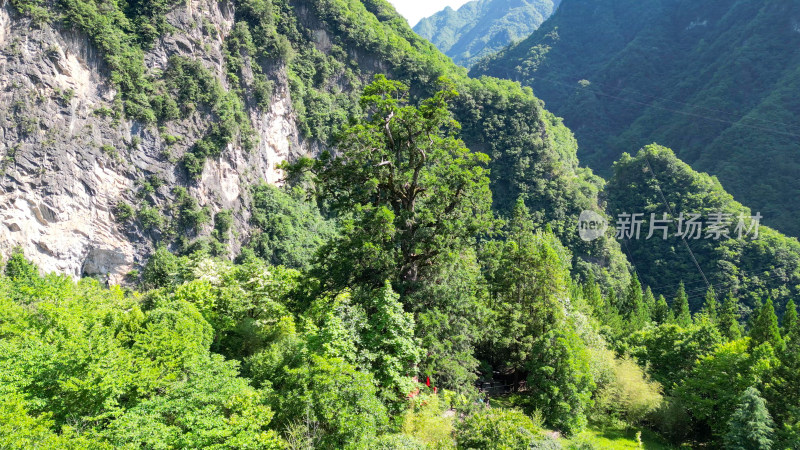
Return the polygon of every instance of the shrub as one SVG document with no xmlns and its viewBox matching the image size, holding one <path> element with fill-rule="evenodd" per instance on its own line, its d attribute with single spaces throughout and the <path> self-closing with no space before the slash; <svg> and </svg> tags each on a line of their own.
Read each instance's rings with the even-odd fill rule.
<svg viewBox="0 0 800 450">
<path fill-rule="evenodd" d="M 118 159 L 118 155 L 117 151 L 114 146 L 113 146 L 109 144 L 105 144 L 101 146 L 101 151 L 113 159 Z"/>
<path fill-rule="evenodd" d="M 692 431 L 692 418 L 685 406 L 680 399 L 674 398 L 667 398 L 661 405 L 652 415 L 652 421 L 655 425 L 656 430 L 663 436 L 674 443 L 683 443 Z"/>
<path fill-rule="evenodd" d="M 519 410 L 485 409 L 469 416 L 457 425 L 455 436 L 458 449 L 527 449 L 541 438 L 542 431 L 541 427 Z"/>
<path fill-rule="evenodd" d="M 389 434 L 378 437 L 376 441 L 369 447 L 375 450 L 424 450 L 430 448 L 413 437 L 402 434 Z"/>
<path fill-rule="evenodd" d="M 452 441 L 453 425 L 453 416 L 448 417 L 444 415 L 446 407 L 440 399 L 440 396 L 430 396 L 418 397 L 415 407 L 410 408 L 403 416 L 402 431 L 405 435 L 413 437 L 415 440 L 434 448 L 439 448 L 439 446 L 445 446 Z"/>
<path fill-rule="evenodd" d="M 152 174 L 147 177 L 147 180 L 151 186 L 155 189 L 159 189 L 161 187 L 165 184 L 164 180 L 157 174 Z"/>
<path fill-rule="evenodd" d="M 20 13 L 31 17 L 33 22 L 38 25 L 49 22 L 53 19 L 53 15 L 46 7 L 42 5 L 44 2 L 40 0 L 11 0 L 11 3 Z"/>
<path fill-rule="evenodd" d="M 125 223 L 129 221 L 133 218 L 135 213 L 133 207 L 125 201 L 120 201 L 114 208 L 113 212 L 116 218 L 119 223 Z"/>
<path fill-rule="evenodd" d="M 148 206 L 142 206 L 137 213 L 137 218 L 145 230 L 162 230 L 164 223 L 163 218 L 158 209 Z"/>
<path fill-rule="evenodd" d="M 233 216 L 231 210 L 222 210 L 215 214 L 214 219 L 214 229 L 216 237 L 219 241 L 223 241 L 227 240 L 228 234 L 232 227 L 233 223 Z"/>
<path fill-rule="evenodd" d="M 167 135 L 163 136 L 164 141 L 167 146 L 171 146 L 178 142 L 179 138 L 173 135 Z"/>
<path fill-rule="evenodd" d="M 619 420 L 624 422 L 628 425 L 638 425 L 659 408 L 662 402 L 661 388 L 660 384 L 649 380 L 639 365 L 632 360 L 626 358 L 614 360 L 613 371 L 613 377 L 608 384 L 602 387 L 596 395 L 596 407 L 600 416 L 606 420 Z"/>
<path fill-rule="evenodd" d="M 153 288 L 159 288 L 178 284 L 188 277 L 188 259 L 175 256 L 163 247 L 159 247 L 147 263 L 142 272 L 142 281 L 146 287 Z"/>
<path fill-rule="evenodd" d="M 21 248 L 15 248 L 5 266 L 4 272 L 6 276 L 13 280 L 20 280 L 29 281 L 38 278 L 39 274 L 38 268 L 31 262 L 26 259 Z"/>
<path fill-rule="evenodd" d="M 334 228 L 332 223 L 324 218 L 315 204 L 304 199 L 301 193 L 289 191 L 265 184 L 253 187 L 250 224 L 254 228 L 250 242 L 246 245 L 259 257 L 272 264 L 304 269 L 308 268 L 318 248 L 328 239 L 334 236 Z"/>
<path fill-rule="evenodd" d="M 93 112 L 94 115 L 100 117 L 104 117 L 102 118 L 113 116 L 114 113 L 113 110 L 107 107 L 102 107 L 95 109 Z"/>
<path fill-rule="evenodd" d="M 137 136 L 133 136 L 127 147 L 131 150 L 137 150 L 141 143 L 141 137 Z"/>
<path fill-rule="evenodd" d="M 177 225 L 180 231 L 191 234 L 197 234 L 200 227 L 208 222 L 209 218 L 208 210 L 205 208 L 200 208 L 196 199 L 190 196 L 185 188 L 181 187 L 176 187 L 173 191 L 175 198 L 175 202 L 177 218 Z"/>
</svg>

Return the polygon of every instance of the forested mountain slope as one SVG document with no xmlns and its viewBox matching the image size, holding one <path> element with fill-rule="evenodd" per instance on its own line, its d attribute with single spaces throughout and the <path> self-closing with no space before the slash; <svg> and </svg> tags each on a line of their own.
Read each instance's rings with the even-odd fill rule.
<svg viewBox="0 0 800 450">
<path fill-rule="evenodd" d="M 736 202 L 715 177 L 697 172 L 677 158 L 670 149 L 651 144 L 632 157 L 626 154 L 613 165 L 614 174 L 604 190 L 610 216 L 616 221 L 620 214 L 641 213 L 644 220 L 639 238 L 625 239 L 623 246 L 643 285 L 649 286 L 655 294 L 671 298 L 683 282 L 693 313 L 701 310 L 709 283 L 718 294 L 733 293 L 740 301 L 742 311 L 746 316 L 768 298 L 773 299 L 780 315 L 789 300 L 797 298 L 800 284 L 800 245 L 796 238 L 789 238 L 762 224 L 758 229 L 758 237 L 752 218 L 757 213 Z M 672 220 L 667 240 L 657 228 L 649 240 L 651 212 L 658 221 L 665 214 Z M 689 230 L 688 220 L 697 213 L 703 223 L 701 231 L 687 232 L 686 239 L 676 236 L 679 217 L 683 216 L 682 232 Z M 721 222 L 727 222 L 725 235 L 716 235 L 710 227 L 716 214 L 724 214 Z M 741 218 L 744 227 L 741 231 L 741 239 L 737 230 Z"/>
<path fill-rule="evenodd" d="M 414 86 L 413 96 L 430 95 L 442 75 L 453 79 L 460 94 L 452 107 L 462 126 L 460 134 L 470 149 L 489 153 L 495 209 L 507 213 L 518 197 L 523 196 L 539 224 L 549 223 L 580 260 L 592 259 L 599 278 L 625 279 L 625 261 L 614 241 L 586 244 L 578 239 L 572 216 L 587 208 L 596 208 L 600 180 L 577 166 L 576 145 L 569 131 L 543 108 L 529 90 L 507 81 L 471 79 L 430 44 L 417 36 L 385 1 L 325 0 L 310 2 L 248 0 L 223 4 L 200 0 L 189 3 L 149 2 L 123 8 L 89 0 L 49 3 L 21 0 L 8 3 L 2 8 L 3 90 L 3 165 L 0 242 L 5 254 L 18 245 L 47 271 L 110 276 L 115 280 L 144 262 L 155 247 L 162 244 L 186 254 L 202 248 L 232 258 L 260 232 L 251 212 L 252 186 L 281 179 L 278 163 L 329 148 L 340 127 L 361 108 L 358 99 L 362 86 L 379 72 Z"/>
<path fill-rule="evenodd" d="M 432 16 L 423 19 L 414 27 L 414 31 L 431 42 L 441 51 L 452 58 L 454 62 L 465 67 L 469 67 L 482 58 L 500 50 L 512 42 L 525 38 L 538 28 L 558 7 L 560 0 L 475 0 L 465 4 L 456 10 L 448 7 Z"/>
<path fill-rule="evenodd" d="M 800 102 L 796 93 L 800 84 L 800 1 L 784 1 L 732 0 L 713 2 L 646 0 L 600 1 L 565 0 L 555 14 L 527 39 L 474 66 L 472 75 L 486 74 L 516 80 L 533 87 L 536 95 L 574 131 L 580 143 L 580 159 L 602 174 L 609 174 L 611 164 L 622 152 L 655 142 L 672 148 L 680 158 L 698 170 L 714 174 L 737 199 L 765 216 L 766 223 L 794 236 L 800 234 L 800 182 L 795 174 L 800 168 L 798 156 Z"/>
</svg>

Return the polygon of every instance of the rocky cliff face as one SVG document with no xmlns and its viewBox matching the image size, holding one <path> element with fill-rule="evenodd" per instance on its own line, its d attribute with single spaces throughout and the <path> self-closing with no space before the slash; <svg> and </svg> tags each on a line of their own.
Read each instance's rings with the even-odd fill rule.
<svg viewBox="0 0 800 450">
<path fill-rule="evenodd" d="M 55 271 L 76 276 L 99 275 L 117 283 L 128 271 L 142 264 L 154 245 L 137 226 L 118 224 L 113 210 L 120 202 L 134 203 L 139 180 L 156 179 L 161 181 L 148 196 L 150 202 L 163 208 L 172 200 L 171 188 L 180 185 L 212 213 L 224 209 L 232 210 L 235 221 L 229 251 L 235 252 L 247 233 L 248 186 L 263 180 L 277 184 L 282 177 L 275 165 L 289 158 L 309 152 L 310 145 L 299 137 L 285 72 L 277 66 L 270 75 L 275 86 L 269 108 L 246 108 L 259 141 L 255 148 L 248 151 L 231 143 L 220 158 L 207 159 L 201 178 L 191 183 L 175 162 L 203 133 L 209 124 L 200 112 L 160 127 L 144 125 L 113 114 L 116 93 L 108 79 L 108 72 L 99 53 L 84 34 L 54 25 L 35 25 L 5 3 L 0 10 L 0 227 L 0 252 L 5 257 L 17 246 L 46 272 Z M 166 18 L 175 31 L 157 41 L 144 57 L 148 71 L 164 70 L 170 56 L 183 55 L 200 61 L 224 83 L 223 41 L 234 23 L 231 3 L 202 0 L 191 0 L 174 9 Z"/>
</svg>

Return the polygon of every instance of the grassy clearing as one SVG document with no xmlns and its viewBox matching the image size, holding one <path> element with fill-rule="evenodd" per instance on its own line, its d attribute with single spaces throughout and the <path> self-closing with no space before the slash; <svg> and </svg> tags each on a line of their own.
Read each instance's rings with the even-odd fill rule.
<svg viewBox="0 0 800 450">
<path fill-rule="evenodd" d="M 620 430 L 608 429 L 602 430 L 590 429 L 570 439 L 563 439 L 564 448 L 578 447 L 579 444 L 591 444 L 594 448 L 611 449 L 609 450 L 622 449 L 634 449 L 643 448 L 647 450 L 668 450 L 676 448 L 664 442 L 664 440 L 654 433 L 648 430 L 642 430 L 641 440 L 643 445 L 640 448 L 637 438 L 637 434 L 638 430 L 633 429 L 625 430 Z"/>
<path fill-rule="evenodd" d="M 569 439 L 565 438 L 561 439 L 561 443 L 565 449 L 577 448 L 616 449 L 634 449 L 643 448 L 647 450 L 670 450 L 675 448 L 654 432 L 644 429 L 641 436 L 642 446 L 640 448 L 637 438 L 638 429 L 615 429 L 611 428 L 603 429 L 590 427 L 587 430 Z M 517 393 L 503 396 L 493 397 L 489 400 L 490 406 L 496 408 L 519 408 L 525 410 L 525 397 Z"/>
</svg>

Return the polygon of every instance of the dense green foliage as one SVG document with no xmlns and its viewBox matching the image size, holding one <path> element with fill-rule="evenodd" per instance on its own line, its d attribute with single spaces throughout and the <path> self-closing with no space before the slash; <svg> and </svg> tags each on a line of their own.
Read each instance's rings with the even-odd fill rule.
<svg viewBox="0 0 800 450">
<path fill-rule="evenodd" d="M 282 2 L 246 3 L 242 9 L 242 18 L 252 30 L 267 30 L 263 33 L 250 32 L 263 59 L 287 54 L 292 100 L 306 135 L 328 142 L 347 121 L 348 116 L 361 114 L 363 110 L 358 95 L 361 86 L 377 72 L 363 61 L 381 60 L 383 72 L 411 87 L 410 98 L 434 95 L 439 77 L 447 76 L 460 95 L 453 100 L 453 114 L 463 127 L 457 134 L 472 151 L 481 151 L 489 155 L 490 180 L 495 209 L 508 214 L 521 194 L 540 226 L 550 225 L 556 234 L 573 252 L 577 272 L 594 271 L 597 280 L 605 286 L 613 284 L 620 286 L 627 278 L 627 265 L 616 243 L 606 238 L 587 244 L 577 238 L 577 224 L 570 218 L 585 209 L 599 209 L 597 197 L 602 181 L 587 170 L 578 168 L 576 153 L 577 145 L 569 130 L 556 118 L 545 111 L 531 92 L 514 83 L 490 79 L 471 80 L 432 46 L 411 31 L 404 20 L 383 0 L 364 2 L 349 0 L 330 0 L 312 3 L 305 16 L 297 16 L 292 5 Z M 324 53 L 316 48 L 312 25 L 325 24 L 332 49 Z M 347 80 L 344 87 L 332 83 L 336 79 Z M 287 52 L 274 50 L 276 45 L 282 48 L 292 48 Z"/>
<path fill-rule="evenodd" d="M 455 63 L 468 68 L 482 58 L 498 51 L 515 41 L 525 38 L 538 28 L 558 7 L 560 0 L 473 0 L 454 10 L 449 7 L 427 18 L 423 18 L 413 29 L 417 34 L 430 41 L 441 51 L 452 58 Z"/>
<path fill-rule="evenodd" d="M 572 437 L 590 425 L 636 431 L 649 426 L 675 442 L 715 447 L 741 438 L 742 423 L 756 419 L 765 425 L 754 440 L 769 439 L 782 449 L 797 446 L 800 429 L 800 328 L 791 298 L 797 296 L 798 243 L 764 227 L 759 240 L 703 241 L 692 247 L 713 288 L 699 281 L 681 246 L 659 240 L 624 243 L 636 270 L 631 272 L 617 242 L 609 236 L 587 243 L 579 238 L 577 216 L 583 210 L 603 211 L 598 199 L 604 194 L 612 214 L 621 211 L 661 212 L 662 192 L 674 211 L 749 213 L 708 176 L 695 173 L 663 147 L 647 147 L 637 157 L 624 156 L 604 192 L 603 181 L 578 165 L 576 140 L 560 119 L 545 111 L 530 89 L 495 79 L 472 80 L 411 31 L 384 0 L 322 0 L 301 4 L 280 0 L 234 1 L 234 25 L 224 44 L 224 81 L 195 60 L 174 56 L 163 74 L 143 75 L 149 86 L 118 84 L 128 117 L 147 122 L 204 118 L 213 123 L 182 160 L 190 176 L 201 176 L 204 159 L 218 157 L 230 145 L 248 146 L 249 111 L 269 104 L 274 66 L 284 68 L 304 136 L 331 151 L 287 167 L 286 187 L 256 186 L 245 194 L 252 207 L 243 211 L 210 211 L 180 187 L 171 189 L 169 207 L 155 206 L 166 190 L 156 174 L 137 181 L 137 205 L 118 205 L 116 216 L 123 226 L 141 225 L 153 240 L 177 245 L 158 247 L 134 286 L 104 288 L 94 281 L 42 275 L 17 252 L 10 258 L 0 279 L 0 446 L 59 448 L 516 448 L 532 446 L 556 449 L 564 439 L 544 439 L 544 426 Z M 106 24 L 128 37 L 119 41 L 141 52 L 152 38 L 166 32 L 165 4 L 107 5 L 108 17 L 98 17 L 97 9 L 65 7 L 74 21 Z M 252 224 L 236 264 L 226 261 L 225 245 L 234 233 L 234 217 Z M 515 394 L 505 399 L 514 409 L 486 405 L 481 384 L 501 384 Z M 148 36 L 133 36 L 116 14 L 131 14 Z M 17 8 L 37 17 L 49 8 L 17 1 Z M 136 98 L 152 118 L 135 115 Z"/>
<path fill-rule="evenodd" d="M 498 237 L 491 232 L 500 222 L 493 217 L 485 155 L 468 151 L 455 134 L 460 127 L 449 110 L 458 93 L 445 81 L 431 98 L 412 104 L 402 84 L 379 76 L 361 97 L 365 112 L 341 131 L 338 154 L 323 157 L 311 166 L 313 176 L 302 179 L 336 220 L 329 223 L 299 197 L 275 188 L 255 188 L 256 205 L 252 219 L 265 235 L 262 257 L 294 264 L 303 271 L 265 264 L 255 250 L 243 253 L 240 265 L 210 259 L 203 251 L 179 257 L 160 247 L 141 273 L 143 294 L 51 276 L 44 278 L 18 253 L 9 261 L 0 284 L 5 317 L 0 322 L 5 353 L 0 388 L 9 393 L 14 424 L 36 423 L 36 442 L 86 439 L 99 446 L 276 448 L 284 444 L 320 448 L 361 448 L 406 434 L 409 439 L 453 445 L 492 437 L 480 433 L 484 423 L 512 446 L 542 437 L 538 427 L 521 413 L 477 412 L 475 379 L 495 376 L 491 365 L 524 384 L 522 407 L 531 415 L 537 410 L 542 423 L 568 434 L 580 433 L 590 418 L 603 415 L 610 405 L 592 398 L 648 385 L 643 372 L 624 367 L 609 349 L 572 279 L 573 257 L 550 230 L 539 230 L 522 198 Z M 187 234 L 210 218 L 185 191 L 177 191 L 176 225 Z M 619 421 L 638 425 L 660 396 L 628 401 L 614 412 Z M 411 399 L 443 396 L 459 419 L 435 419 Z M 335 234 L 314 233 L 311 227 L 338 224 Z M 272 232 L 301 246 L 277 247 Z M 303 235 L 325 240 L 312 259 L 305 259 L 318 245 L 313 238 L 305 245 Z M 461 436 L 454 441 L 446 432 L 455 420 Z M 226 213 L 213 226 L 220 235 L 225 229 Z M 298 176 L 309 164 L 301 160 L 290 172 Z M 9 439 L 14 440 L 23 428 L 15 425 Z M 502 327 L 495 331 L 485 328 L 489 320 Z"/>
<path fill-rule="evenodd" d="M 534 233 L 525 205 L 520 201 L 506 233 L 506 241 L 490 242 L 484 258 L 489 267 L 488 280 L 490 284 L 491 306 L 496 315 L 488 351 L 484 358 L 502 372 L 512 371 L 520 376 L 527 375 L 527 382 L 531 389 L 530 406 L 542 412 L 548 425 L 570 432 L 578 431 L 586 423 L 586 410 L 594 383 L 589 367 L 590 356 L 585 342 L 579 337 L 574 323 L 569 320 L 566 304 L 569 294 L 569 282 L 570 255 L 551 233 Z"/>
<path fill-rule="evenodd" d="M 716 175 L 736 198 L 764 215 L 765 223 L 793 236 L 800 235 L 798 165 L 795 152 L 798 133 L 797 120 L 800 107 L 796 93 L 800 82 L 800 56 L 795 50 L 800 43 L 796 20 L 800 5 L 795 1 L 728 0 L 716 2 L 645 0 L 601 0 L 589 6 L 581 0 L 564 0 L 556 13 L 528 38 L 475 65 L 471 74 L 497 76 L 519 81 L 534 88 L 535 93 L 575 132 L 581 145 L 580 160 L 604 175 L 610 173 L 611 164 L 624 152 L 655 142 L 674 149 L 680 158 L 697 169 Z"/>
<path fill-rule="evenodd" d="M 529 448 L 542 438 L 541 428 L 522 412 L 513 410 L 485 410 L 471 415 L 467 419 L 460 423 L 456 431 L 456 442 L 459 449 L 508 449 Z"/>
<path fill-rule="evenodd" d="M 469 151 L 453 133 L 459 128 L 448 108 L 457 92 L 445 83 L 442 90 L 416 107 L 408 104 L 407 87 L 377 75 L 375 82 L 366 88 L 361 101 L 369 115 L 359 123 L 343 130 L 337 158 L 324 153 L 314 166 L 315 180 L 333 211 L 353 217 L 345 222 L 343 239 L 326 249 L 322 269 L 334 285 L 381 283 L 388 278 L 405 293 L 416 290 L 414 284 L 429 279 L 436 270 L 442 254 L 461 251 L 478 235 L 486 233 L 491 225 L 491 195 L 486 168 L 488 155 Z M 341 266 L 342 259 L 358 264 L 352 267 Z"/>
<path fill-rule="evenodd" d="M 730 291 L 738 298 L 745 318 L 767 298 L 773 299 L 777 313 L 782 315 L 788 300 L 798 296 L 797 288 L 800 283 L 800 246 L 796 239 L 787 237 L 765 226 L 760 226 L 758 240 L 752 233 L 739 239 L 734 229 L 740 216 L 744 216 L 746 225 L 750 223 L 751 211 L 735 201 L 722 187 L 716 178 L 696 172 L 678 159 L 671 150 L 657 146 L 647 146 L 633 157 L 626 154 L 614 165 L 614 176 L 606 187 L 609 214 L 615 218 L 623 212 L 635 212 L 644 214 L 641 238 L 626 240 L 625 247 L 636 267 L 643 284 L 652 288 L 653 292 L 672 298 L 682 281 L 693 313 L 700 311 L 707 288 L 703 273 L 721 299 Z M 665 213 L 675 220 L 681 215 L 700 214 L 707 223 L 710 215 L 716 213 L 729 214 L 732 221 L 729 239 L 688 239 L 685 246 L 677 235 L 677 222 L 672 223 L 668 240 L 661 239 L 659 235 L 651 239 L 646 239 L 651 213 L 659 217 Z M 724 319 L 731 328 L 730 317 L 740 314 L 723 306 Z M 678 305 L 672 305 L 677 315 L 682 309 L 683 297 Z M 702 271 L 702 275 L 694 264 L 692 253 Z"/>
<path fill-rule="evenodd" d="M 0 331 L 3 352 L 0 374 L 5 432 L 1 436 L 4 445 L 57 448 L 69 446 L 99 448 L 117 446 L 235 448 L 249 447 L 280 448 L 280 438 L 267 428 L 273 413 L 264 402 L 266 392 L 252 388 L 239 374 L 239 364 L 209 352 L 214 332 L 193 303 L 174 297 L 161 297 L 147 304 L 117 288 L 105 289 L 89 278 L 77 284 L 65 277 L 49 276 L 41 279 L 36 273 L 19 273 L 20 260 L 7 264 L 6 277 L 0 277 L 0 300 L 3 304 Z"/>
<path fill-rule="evenodd" d="M 729 431 L 725 438 L 726 448 L 733 450 L 747 450 L 752 449 L 767 450 L 772 449 L 773 423 L 764 401 L 759 395 L 759 391 L 751 386 L 742 396 L 741 401 L 729 424 Z"/>
<path fill-rule="evenodd" d="M 169 61 L 167 69 L 164 74 L 166 86 L 166 94 L 159 97 L 155 103 L 158 108 L 157 115 L 163 121 L 188 116 L 198 108 L 202 108 L 204 113 L 210 115 L 212 123 L 203 138 L 197 141 L 183 157 L 182 162 L 191 178 L 196 179 L 201 176 L 206 158 L 220 156 L 229 144 L 233 143 L 235 139 L 239 138 L 243 147 L 249 149 L 254 146 L 252 126 L 242 104 L 240 97 L 234 92 L 225 91 L 215 76 L 199 62 L 174 55 Z"/>
<path fill-rule="evenodd" d="M 334 235 L 334 225 L 324 218 L 316 206 L 304 198 L 304 193 L 299 189 L 288 191 L 269 185 L 263 184 L 252 188 L 251 214 L 250 223 L 252 227 L 252 235 L 248 241 L 245 256 L 252 250 L 252 254 L 272 264 L 301 269 L 307 269 L 320 246 Z"/>
</svg>

